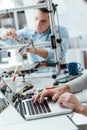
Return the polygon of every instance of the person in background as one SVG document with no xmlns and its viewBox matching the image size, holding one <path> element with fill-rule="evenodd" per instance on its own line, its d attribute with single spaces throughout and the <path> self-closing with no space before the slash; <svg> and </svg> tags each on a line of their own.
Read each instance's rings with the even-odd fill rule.
<svg viewBox="0 0 87 130">
<path fill-rule="evenodd" d="M 10 45 L 16 45 L 18 44 L 17 39 L 18 38 L 23 38 L 32 39 L 35 44 L 40 43 L 38 42 L 43 42 L 50 41 L 50 37 L 51 31 L 50 25 L 49 12 L 47 8 L 37 8 L 39 9 L 35 9 L 35 29 L 31 29 L 28 27 L 26 27 L 20 30 L 16 31 L 15 29 L 11 28 L 7 29 L 5 28 L 0 30 L 0 39 L 5 41 L 1 44 L 5 45 L 5 43 Z M 40 60 L 44 60 L 43 59 L 48 61 L 49 59 L 49 61 L 54 59 L 54 53 L 53 49 L 50 49 L 52 48 L 47 46 L 45 47 L 30 47 L 26 49 L 29 55 L 29 57 L 33 58 L 35 62 Z M 69 43 L 69 36 L 67 31 L 65 27 L 61 27 L 61 26 L 56 28 L 56 33 L 58 36 L 60 31 L 60 35 L 62 40 L 60 47 L 58 47 L 59 58 L 60 60 L 62 59 L 65 63 L 65 56 Z M 44 1 L 39 1 L 38 4 L 44 3 Z"/>
</svg>

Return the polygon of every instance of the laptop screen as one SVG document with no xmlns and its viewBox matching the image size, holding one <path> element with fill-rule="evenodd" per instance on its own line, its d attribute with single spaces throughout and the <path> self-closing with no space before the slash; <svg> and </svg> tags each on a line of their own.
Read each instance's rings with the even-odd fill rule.
<svg viewBox="0 0 87 130">
<path fill-rule="evenodd" d="M 7 101 L 13 105 L 13 100 L 16 94 L 13 92 L 6 82 L 2 77 L 1 79 L 0 86 L 0 90 L 1 92 L 7 100 Z"/>
</svg>

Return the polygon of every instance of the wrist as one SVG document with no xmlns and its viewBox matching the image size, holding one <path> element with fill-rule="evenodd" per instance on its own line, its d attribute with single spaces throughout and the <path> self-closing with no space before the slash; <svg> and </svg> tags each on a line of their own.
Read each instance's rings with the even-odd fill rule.
<svg viewBox="0 0 87 130">
<path fill-rule="evenodd" d="M 68 85 L 64 85 L 63 87 L 62 85 L 63 90 L 63 94 L 65 92 L 70 92 L 70 87 Z"/>
<path fill-rule="evenodd" d="M 87 105 L 82 104 L 81 103 L 77 109 L 77 112 L 86 116 L 87 116 Z"/>
<path fill-rule="evenodd" d="M 27 48 L 27 50 L 26 48 L 27 52 L 29 52 L 33 54 L 37 54 L 38 52 L 37 53 L 37 48 Z"/>
<path fill-rule="evenodd" d="M 37 54 L 37 48 L 34 48 L 34 54 Z"/>
<path fill-rule="evenodd" d="M 66 92 L 70 92 L 70 87 L 67 85 L 63 85 L 62 87 L 61 85 L 58 91 L 60 91 L 60 95 Z"/>
</svg>

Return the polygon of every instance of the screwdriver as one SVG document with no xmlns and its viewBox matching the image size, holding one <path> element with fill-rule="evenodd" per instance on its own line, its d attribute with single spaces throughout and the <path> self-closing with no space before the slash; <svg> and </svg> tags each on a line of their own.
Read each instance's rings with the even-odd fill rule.
<svg viewBox="0 0 87 130">
<path fill-rule="evenodd" d="M 32 89 L 33 87 L 33 85 L 31 84 L 29 84 L 22 89 L 17 92 L 19 94 L 21 94 L 27 91 L 28 90 Z"/>
</svg>

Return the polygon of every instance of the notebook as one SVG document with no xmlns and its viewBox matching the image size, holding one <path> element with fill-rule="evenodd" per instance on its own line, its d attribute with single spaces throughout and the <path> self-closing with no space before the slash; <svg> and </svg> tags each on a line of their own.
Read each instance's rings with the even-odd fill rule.
<svg viewBox="0 0 87 130">
<path fill-rule="evenodd" d="M 67 114 L 72 112 L 72 109 L 70 109 L 64 108 L 59 106 L 57 102 L 55 102 L 55 103 L 50 100 L 46 98 L 42 104 L 38 101 L 35 103 L 33 103 L 32 95 L 28 94 L 24 95 L 16 93 L 16 94 L 12 91 L 11 86 L 7 83 L 9 82 L 5 81 L 2 77 L 1 79 L 0 86 L 0 90 L 1 92 L 10 104 L 14 107 L 15 107 L 16 111 L 26 120 L 30 120 L 35 119 L 48 117 L 53 116 L 61 115 L 63 114 Z"/>
</svg>

